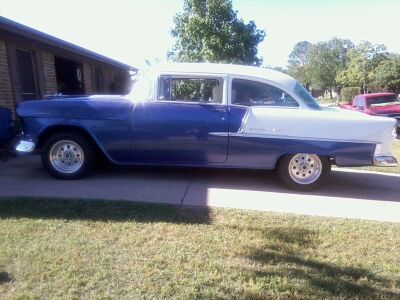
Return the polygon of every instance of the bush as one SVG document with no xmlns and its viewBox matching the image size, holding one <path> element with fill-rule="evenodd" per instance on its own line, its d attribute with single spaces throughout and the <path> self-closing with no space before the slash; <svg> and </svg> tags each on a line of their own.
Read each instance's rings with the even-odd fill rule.
<svg viewBox="0 0 400 300">
<path fill-rule="evenodd" d="M 360 88 L 358 87 L 343 87 L 341 91 L 341 101 L 350 102 L 354 97 L 360 93 Z"/>
</svg>

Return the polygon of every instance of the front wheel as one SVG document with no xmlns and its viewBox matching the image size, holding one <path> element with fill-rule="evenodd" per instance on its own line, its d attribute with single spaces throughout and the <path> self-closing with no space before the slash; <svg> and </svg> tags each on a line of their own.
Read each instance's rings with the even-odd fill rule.
<svg viewBox="0 0 400 300">
<path fill-rule="evenodd" d="M 298 153 L 297 154 L 284 156 L 279 162 L 277 169 L 279 176 L 283 183 L 287 185 L 290 188 L 296 190 L 308 191 L 316 189 L 322 185 L 329 175 L 331 168 L 330 160 L 326 157 L 319 156 L 314 154 Z"/>
<path fill-rule="evenodd" d="M 60 179 L 75 179 L 80 178 L 87 174 L 93 166 L 94 157 L 92 148 L 90 144 L 82 135 L 71 132 L 62 132 L 51 135 L 45 142 L 42 149 L 42 163 L 45 169 L 53 176 Z"/>
</svg>

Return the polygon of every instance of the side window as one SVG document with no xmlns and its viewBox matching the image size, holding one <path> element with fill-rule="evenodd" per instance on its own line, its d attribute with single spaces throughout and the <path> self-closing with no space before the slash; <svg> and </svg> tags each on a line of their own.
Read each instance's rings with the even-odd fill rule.
<svg viewBox="0 0 400 300">
<path fill-rule="evenodd" d="M 295 99 L 285 92 L 277 88 L 270 85 L 255 81 L 238 79 L 233 79 L 232 84 L 232 104 L 242 105 L 249 106 L 268 106 L 291 107 L 297 107 L 299 106 Z"/>
<path fill-rule="evenodd" d="M 216 103 L 222 103 L 222 99 L 223 83 L 222 79 L 212 78 L 175 78 L 171 76 L 161 76 L 159 82 L 159 92 L 158 99 L 160 100 L 193 102 Z"/>
<path fill-rule="evenodd" d="M 355 107 L 359 105 L 359 97 L 355 97 L 353 101 L 353 107 Z"/>
<path fill-rule="evenodd" d="M 357 97 L 354 101 L 354 105 L 356 108 L 363 109 L 364 107 L 364 102 L 362 97 Z"/>
<path fill-rule="evenodd" d="M 359 104 L 358 104 L 360 108 L 364 109 L 365 107 L 364 103 L 364 99 L 365 98 L 361 97 L 359 99 Z"/>
</svg>

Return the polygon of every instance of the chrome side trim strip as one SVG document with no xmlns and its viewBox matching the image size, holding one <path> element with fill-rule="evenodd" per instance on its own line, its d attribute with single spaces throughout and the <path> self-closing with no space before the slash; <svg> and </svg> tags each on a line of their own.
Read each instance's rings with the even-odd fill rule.
<svg viewBox="0 0 400 300">
<path fill-rule="evenodd" d="M 249 133 L 221 132 L 210 132 L 209 135 L 220 136 L 230 136 L 252 138 L 276 139 L 286 139 L 297 140 L 312 141 L 333 142 L 337 142 L 358 143 L 377 144 L 381 142 L 373 141 L 358 140 L 336 139 L 329 138 L 307 137 L 300 137 L 283 135 L 273 134 L 253 134 Z"/>
</svg>

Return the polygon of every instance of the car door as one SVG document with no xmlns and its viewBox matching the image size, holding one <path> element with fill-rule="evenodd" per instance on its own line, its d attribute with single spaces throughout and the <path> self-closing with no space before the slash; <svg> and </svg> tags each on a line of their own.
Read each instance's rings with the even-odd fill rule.
<svg viewBox="0 0 400 300">
<path fill-rule="evenodd" d="M 155 163 L 191 164 L 224 163 L 227 158 L 229 119 L 227 106 L 224 100 L 226 81 L 223 77 L 202 76 L 176 76 L 166 75 L 159 77 L 158 92 L 154 100 L 136 104 L 133 110 L 132 123 L 132 158 L 134 162 Z"/>
</svg>

